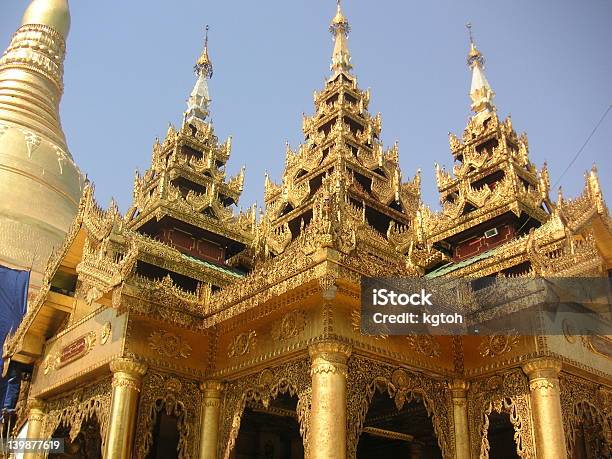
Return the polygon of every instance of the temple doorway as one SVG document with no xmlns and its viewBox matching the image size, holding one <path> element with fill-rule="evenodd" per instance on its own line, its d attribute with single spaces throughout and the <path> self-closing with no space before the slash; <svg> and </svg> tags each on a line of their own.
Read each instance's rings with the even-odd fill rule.
<svg viewBox="0 0 612 459">
<path fill-rule="evenodd" d="M 591 405 L 585 402 L 580 402 L 574 408 L 574 413 L 575 417 L 573 431 L 574 440 L 571 455 L 572 459 L 595 459 L 612 457 L 612 445 L 606 439 L 606 435 L 604 431 L 604 423 L 606 422 L 597 409 Z"/>
<path fill-rule="evenodd" d="M 185 410 L 183 404 L 170 399 L 170 404 L 167 400 L 157 399 L 151 410 L 151 415 L 154 422 L 152 434 L 153 442 L 146 456 L 147 459 L 178 459 L 180 455 L 181 451 L 181 436 L 183 429 L 185 414 Z"/>
<path fill-rule="evenodd" d="M 390 398 L 388 394 L 382 393 L 377 390 L 372 399 L 357 446 L 357 459 L 377 459 L 389 457 L 399 457 L 415 459 L 437 459 L 442 457 L 431 419 L 421 399 L 416 394 L 398 410 L 394 400 Z"/>
<path fill-rule="evenodd" d="M 510 420 L 510 415 L 505 412 L 493 412 L 488 415 L 489 420 L 489 424 L 487 432 L 487 437 L 489 444 L 489 457 L 499 459 L 519 459 L 517 452 L 517 446 L 514 439 L 515 430 Z"/>
<path fill-rule="evenodd" d="M 65 442 L 64 453 L 54 454 L 49 454 L 48 458 L 57 459 L 102 459 L 102 438 L 100 432 L 100 425 L 95 415 L 84 421 L 78 434 L 72 441 L 70 435 L 71 426 L 62 424 L 53 433 L 52 438 L 63 438 Z"/>
<path fill-rule="evenodd" d="M 304 459 L 303 443 L 301 438 L 299 424 L 296 412 L 298 397 L 287 394 L 279 394 L 266 408 L 259 402 L 247 403 L 241 420 L 239 433 L 234 447 L 230 456 L 231 459 Z"/>
</svg>

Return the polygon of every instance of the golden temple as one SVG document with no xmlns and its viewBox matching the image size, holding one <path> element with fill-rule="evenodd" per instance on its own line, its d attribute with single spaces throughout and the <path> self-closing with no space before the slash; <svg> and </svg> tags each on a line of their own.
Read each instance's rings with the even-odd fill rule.
<svg viewBox="0 0 612 459">
<path fill-rule="evenodd" d="M 484 70 L 484 57 L 472 40 L 468 56 L 473 114 L 461 136 L 449 135 L 454 170 L 435 169 L 442 208 L 434 212 L 420 200 L 420 172 L 404 181 L 397 146 L 385 148 L 381 140 L 381 116 L 369 113 L 370 91 L 361 90 L 353 73 L 348 43 L 349 23 L 339 5 L 329 28 L 334 38 L 331 72 L 322 90 L 314 92 L 314 114 L 303 118 L 304 142 L 295 150 L 287 147 L 282 181 L 265 178 L 265 210 L 233 211 L 243 189 L 244 171 L 227 178 L 225 167 L 231 152 L 231 139 L 219 141 L 211 124 L 208 82 L 213 72 L 207 42 L 195 66 L 196 82 L 180 127 L 170 127 L 163 141 L 154 142 L 150 168 L 134 178 L 132 206 L 123 216 L 115 205 L 103 210 L 95 201 L 93 185 L 84 182 L 67 149 L 58 118 L 63 56 L 69 21 L 67 0 L 34 0 L 0 63 L 0 175 L 0 189 L 7 197 L 0 208 L 0 262 L 26 266 L 34 251 L 52 252 L 22 323 L 4 342 L 4 363 L 19 362 L 32 368 L 31 381 L 22 380 L 16 427 L 29 438 L 66 438 L 66 452 L 48 457 L 76 458 L 327 459 L 386 457 L 435 458 L 608 458 L 612 452 L 612 356 L 609 336 L 582 334 L 568 325 L 563 335 L 419 336 L 365 336 L 360 329 L 360 286 L 362 277 L 466 278 L 493 279 L 547 277 L 609 277 L 612 266 L 612 224 L 595 168 L 586 174 L 584 192 L 576 198 L 551 197 L 547 166 L 538 169 L 530 160 L 527 136 L 517 134 L 509 117 L 500 120 Z M 22 206 L 39 198 L 45 206 Z"/>
</svg>

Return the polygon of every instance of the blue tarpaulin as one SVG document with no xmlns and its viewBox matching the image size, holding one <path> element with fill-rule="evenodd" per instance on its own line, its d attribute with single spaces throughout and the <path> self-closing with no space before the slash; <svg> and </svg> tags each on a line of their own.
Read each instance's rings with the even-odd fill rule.
<svg viewBox="0 0 612 459">
<path fill-rule="evenodd" d="M 8 333 L 17 329 L 26 311 L 27 294 L 30 274 L 29 271 L 15 270 L 0 265 L 0 343 L 3 344 Z M 19 386 L 21 377 L 21 373 L 15 365 L 10 365 L 15 368 L 10 368 L 7 377 L 0 380 L 0 401 L 2 404 L 2 408 L 12 409 L 15 405 L 19 391 Z"/>
</svg>

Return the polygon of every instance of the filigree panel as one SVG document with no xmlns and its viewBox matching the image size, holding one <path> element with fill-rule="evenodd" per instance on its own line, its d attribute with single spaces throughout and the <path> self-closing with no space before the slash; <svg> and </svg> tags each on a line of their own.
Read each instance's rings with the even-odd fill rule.
<svg viewBox="0 0 612 459">
<path fill-rule="evenodd" d="M 575 442 L 578 431 L 584 426 L 590 431 L 590 438 L 585 438 L 585 444 L 593 453 L 605 458 L 604 451 L 612 452 L 612 389 L 603 386 L 568 374 L 563 373 L 559 376 L 560 386 L 560 394 L 563 422 L 566 439 L 567 452 L 569 457 L 574 457 Z"/>
<path fill-rule="evenodd" d="M 50 438 L 59 426 L 70 427 L 69 437 L 72 442 L 80 432 L 83 424 L 95 417 L 99 424 L 103 450 L 105 444 L 108 427 L 112 394 L 111 379 L 106 379 L 95 384 L 76 390 L 61 398 L 47 401 L 47 411 L 41 435 L 42 438 Z"/>
<path fill-rule="evenodd" d="M 157 373 L 150 371 L 144 376 L 138 413 L 134 454 L 134 458 L 146 458 L 153 444 L 153 429 L 160 414 L 163 410 L 169 415 L 175 416 L 178 421 L 177 426 L 179 434 L 179 439 L 177 450 L 179 459 L 197 458 L 199 444 L 197 434 L 198 427 L 200 423 L 200 408 L 202 401 L 202 396 L 196 381 L 190 380 L 172 375 Z"/>
<path fill-rule="evenodd" d="M 518 456 L 525 459 L 535 459 L 535 446 L 531 414 L 530 395 L 528 380 L 521 370 L 516 369 L 508 372 L 473 381 L 468 392 L 468 418 L 470 422 L 470 429 L 472 453 L 473 457 L 489 458 L 490 445 L 487 438 L 489 423 L 489 416 L 493 411 L 508 413 L 514 429 L 514 439 Z"/>
<path fill-rule="evenodd" d="M 301 435 L 304 440 L 304 448 L 307 456 L 308 452 L 307 438 L 310 407 L 310 364 L 308 358 L 264 370 L 255 375 L 249 375 L 237 380 L 227 383 L 222 410 L 224 414 L 221 426 L 219 452 L 219 457 L 225 459 L 229 458 L 238 436 L 243 412 L 247 403 L 261 403 L 265 408 L 280 394 L 297 395 L 298 399 L 297 412 Z"/>
<path fill-rule="evenodd" d="M 405 404 L 415 400 L 421 400 L 428 414 L 431 418 L 435 433 L 444 458 L 454 457 L 454 450 L 452 398 L 445 381 L 432 379 L 421 374 L 380 362 L 353 355 L 348 364 L 347 399 L 347 458 L 351 459 L 356 457 L 357 444 L 363 427 L 370 404 L 376 392 L 387 393 L 394 401 L 399 411 Z"/>
</svg>

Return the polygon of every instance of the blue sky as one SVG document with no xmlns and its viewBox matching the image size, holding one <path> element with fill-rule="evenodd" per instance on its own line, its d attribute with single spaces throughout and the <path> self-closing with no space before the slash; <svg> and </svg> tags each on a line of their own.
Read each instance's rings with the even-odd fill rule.
<svg viewBox="0 0 612 459">
<path fill-rule="evenodd" d="M 313 113 L 312 91 L 321 89 L 329 71 L 332 40 L 327 28 L 336 8 L 334 0 L 308 0 L 248 2 L 110 0 L 71 2 L 72 20 L 65 74 L 66 88 L 60 111 L 72 156 L 95 184 L 98 200 L 105 206 L 113 195 L 124 210 L 130 205 L 134 170 L 148 168 L 154 139 L 165 135 L 169 121 L 178 126 L 195 79 L 192 67 L 202 48 L 204 24 L 210 24 L 210 53 L 215 69 L 211 87 L 213 124 L 220 139 L 233 135 L 233 152 L 227 168 L 231 176 L 246 164 L 245 190 L 239 204 L 246 207 L 256 200 L 262 206 L 265 169 L 278 182 L 281 178 L 286 140 L 295 148 L 301 140 L 301 113 Z M 496 102 L 500 115 L 511 114 L 515 129 L 529 135 L 530 157 L 539 166 L 547 159 L 554 184 L 612 101 L 612 4 L 609 0 L 500 2 L 492 0 L 388 1 L 344 0 L 343 9 L 352 26 L 349 42 L 359 86 L 372 89 L 371 113 L 382 112 L 384 141 L 389 147 L 398 139 L 403 177 L 409 179 L 421 167 L 423 200 L 431 205 L 437 203 L 433 163 L 451 164 L 447 132 L 462 133 L 469 115 L 469 73 L 465 61 L 468 45 L 465 23 L 471 21 L 477 43 L 487 60 L 486 74 L 497 95 Z M 583 172 L 596 162 L 606 197 L 612 203 L 612 112 L 561 182 L 566 197 L 577 195 L 583 188 Z M 0 10 L 0 45 L 6 48 L 28 1 L 3 0 Z"/>
</svg>

